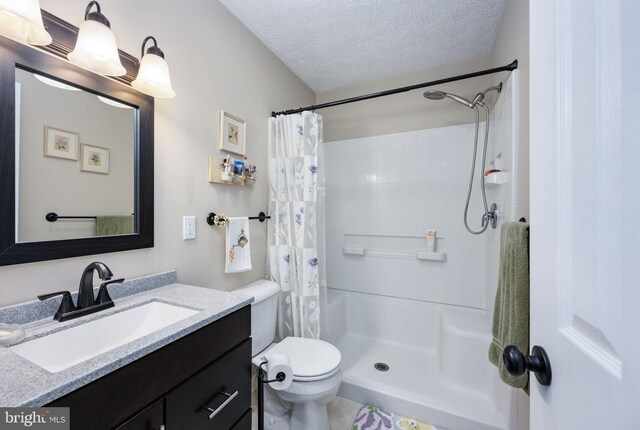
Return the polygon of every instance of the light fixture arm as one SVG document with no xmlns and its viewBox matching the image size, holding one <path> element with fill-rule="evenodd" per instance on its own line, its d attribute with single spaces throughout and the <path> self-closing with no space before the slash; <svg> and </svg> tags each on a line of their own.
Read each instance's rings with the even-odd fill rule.
<svg viewBox="0 0 640 430">
<path fill-rule="evenodd" d="M 110 23 L 106 17 L 101 13 L 101 7 L 97 1 L 93 0 L 87 6 L 85 12 L 85 20 L 91 20 L 96 21 L 110 28 Z M 96 12 L 91 12 L 91 8 L 95 5 L 96 7 Z"/>
<path fill-rule="evenodd" d="M 92 6 L 96 5 L 97 13 L 101 13 L 101 8 L 98 2 L 96 1 L 91 1 L 86 8 L 85 15 L 85 20 L 88 19 Z"/>
<path fill-rule="evenodd" d="M 141 50 L 141 59 L 144 57 L 145 53 L 145 46 L 149 40 L 153 40 L 154 46 L 149 47 L 146 52 L 146 54 L 152 54 L 160 56 L 162 58 L 164 58 L 164 54 L 162 50 L 158 47 L 157 41 L 154 36 L 149 36 L 144 39 Z"/>
</svg>

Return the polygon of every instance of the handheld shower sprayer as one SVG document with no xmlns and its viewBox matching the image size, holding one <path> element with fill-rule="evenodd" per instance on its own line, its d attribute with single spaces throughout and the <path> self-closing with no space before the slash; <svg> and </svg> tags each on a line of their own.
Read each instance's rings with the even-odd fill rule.
<svg viewBox="0 0 640 430">
<path fill-rule="evenodd" d="M 466 229 L 473 234 L 480 234 L 484 232 L 490 224 L 495 228 L 497 217 L 495 204 L 493 204 L 490 210 L 487 204 L 485 188 L 486 155 L 487 151 L 488 137 L 490 118 L 490 112 L 488 107 L 483 101 L 486 94 L 491 91 L 501 92 L 502 86 L 502 82 L 497 85 L 490 87 L 479 93 L 470 101 L 460 96 L 444 92 L 440 90 L 430 90 L 423 93 L 424 97 L 431 100 L 442 100 L 445 98 L 449 98 L 474 110 L 476 118 L 474 148 L 467 198 L 464 211 L 464 224 Z M 475 166 L 476 162 L 479 130 L 480 116 L 478 105 L 482 107 L 486 112 L 485 127 L 485 135 L 482 159 L 482 165 L 480 173 L 480 182 L 484 212 L 482 219 L 481 230 L 475 231 L 470 228 L 467 221 L 469 204 L 473 187 L 473 181 L 475 174 Z"/>
<path fill-rule="evenodd" d="M 430 90 L 423 93 L 424 97 L 431 100 L 441 100 L 445 98 L 449 98 L 470 108 L 473 108 L 473 104 L 468 100 L 460 96 L 453 94 L 448 93 L 438 90 Z"/>
</svg>

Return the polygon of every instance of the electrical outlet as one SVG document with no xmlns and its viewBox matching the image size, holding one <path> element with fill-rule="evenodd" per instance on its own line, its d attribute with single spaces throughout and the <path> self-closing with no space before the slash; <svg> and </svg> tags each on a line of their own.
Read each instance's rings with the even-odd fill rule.
<svg viewBox="0 0 640 430">
<path fill-rule="evenodd" d="M 190 240 L 196 238 L 196 216 L 183 216 L 183 240 Z"/>
</svg>

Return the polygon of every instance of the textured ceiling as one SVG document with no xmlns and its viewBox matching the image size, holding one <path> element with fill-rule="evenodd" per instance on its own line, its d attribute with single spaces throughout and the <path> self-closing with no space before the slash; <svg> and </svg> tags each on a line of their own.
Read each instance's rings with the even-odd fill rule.
<svg viewBox="0 0 640 430">
<path fill-rule="evenodd" d="M 221 2 L 306 83 L 317 93 L 342 87 L 385 79 L 482 58 L 490 54 L 501 17 L 507 0 L 221 0 Z"/>
</svg>

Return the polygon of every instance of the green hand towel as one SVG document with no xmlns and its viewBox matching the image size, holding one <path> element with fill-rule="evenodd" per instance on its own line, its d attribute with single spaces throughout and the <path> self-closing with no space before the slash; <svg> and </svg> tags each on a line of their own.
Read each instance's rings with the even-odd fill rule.
<svg viewBox="0 0 640 430">
<path fill-rule="evenodd" d="M 96 236 L 122 235 L 133 234 L 134 232 L 134 217 L 131 215 L 127 216 L 96 216 Z"/>
<path fill-rule="evenodd" d="M 509 345 L 515 345 L 524 354 L 528 354 L 529 348 L 529 225 L 522 222 L 507 222 L 502 225 L 501 232 L 501 241 L 499 279 L 495 302 L 492 331 L 493 339 L 489 349 L 489 360 L 498 367 L 500 378 L 507 384 L 517 388 L 522 388 L 528 391 L 528 373 L 520 377 L 515 377 L 508 373 L 504 365 L 502 357 L 503 349 Z"/>
</svg>

